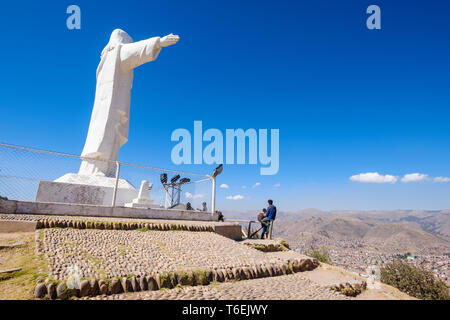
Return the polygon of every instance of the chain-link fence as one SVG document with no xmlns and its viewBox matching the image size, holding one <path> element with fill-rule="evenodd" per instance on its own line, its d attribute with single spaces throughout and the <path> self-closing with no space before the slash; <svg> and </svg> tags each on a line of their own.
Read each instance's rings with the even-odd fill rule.
<svg viewBox="0 0 450 320">
<path fill-rule="evenodd" d="M 93 160 L 73 155 L 0 143 L 0 197 L 12 200 L 85 204 L 134 207 L 141 208 L 168 208 L 202 210 L 210 211 L 213 191 L 212 180 L 210 176 L 120 162 L 109 162 L 110 167 L 114 168 L 115 173 L 109 177 L 100 175 L 79 175 L 78 173 L 83 162 L 97 163 L 103 160 Z"/>
</svg>

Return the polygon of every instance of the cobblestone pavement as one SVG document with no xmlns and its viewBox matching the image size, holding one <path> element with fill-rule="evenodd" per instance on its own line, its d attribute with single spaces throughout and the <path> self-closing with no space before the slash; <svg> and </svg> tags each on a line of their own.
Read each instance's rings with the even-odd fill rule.
<svg viewBox="0 0 450 320">
<path fill-rule="evenodd" d="M 325 286 L 321 286 L 304 277 L 301 272 L 289 275 L 232 282 L 220 283 L 212 284 L 208 286 L 200 286 L 180 288 L 176 288 L 168 290 L 147 291 L 106 296 L 99 296 L 85 299 L 104 300 L 264 300 L 268 299 L 275 300 L 346 300 L 353 299 L 331 290 Z"/>
<path fill-rule="evenodd" d="M 66 279 L 69 275 L 72 267 L 77 266 L 81 272 L 80 276 L 88 278 L 92 277 L 100 278 L 124 277 L 129 275 L 142 276 L 171 271 L 238 267 L 251 266 L 256 264 L 277 263 L 289 259 L 281 253 L 274 255 L 269 255 L 251 248 L 232 240 L 210 232 L 160 231 L 135 231 L 63 229 L 43 229 L 44 241 L 40 246 L 39 250 L 47 255 L 50 265 L 51 277 L 57 280 Z M 302 256 L 298 254 L 294 254 L 296 258 Z"/>
</svg>

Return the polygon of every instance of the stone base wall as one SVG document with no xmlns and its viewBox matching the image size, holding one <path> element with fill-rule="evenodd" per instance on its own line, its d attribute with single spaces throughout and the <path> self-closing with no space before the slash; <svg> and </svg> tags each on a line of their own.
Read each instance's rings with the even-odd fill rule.
<svg viewBox="0 0 450 320">
<path fill-rule="evenodd" d="M 139 208 L 115 207 L 80 204 L 41 202 L 34 202 L 10 200 L 6 200 L 0 199 L 0 213 L 15 214 L 36 214 L 47 215 L 70 216 L 99 217 L 133 218 L 144 219 L 188 220 L 195 221 L 218 221 L 218 213 L 213 213 L 200 211 L 186 210 L 149 208 L 151 209 Z"/>
</svg>

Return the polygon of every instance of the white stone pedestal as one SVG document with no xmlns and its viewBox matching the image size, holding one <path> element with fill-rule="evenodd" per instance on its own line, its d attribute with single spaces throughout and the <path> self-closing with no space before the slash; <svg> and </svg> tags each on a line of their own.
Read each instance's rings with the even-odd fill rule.
<svg viewBox="0 0 450 320">
<path fill-rule="evenodd" d="M 48 202 L 67 203 L 86 204 L 111 206 L 112 202 L 116 179 L 102 176 L 84 175 L 69 173 L 54 181 L 40 181 L 36 197 L 36 202 Z M 133 187 L 129 182 L 123 179 L 119 179 L 116 200 L 116 206 L 123 206 L 138 197 L 138 190 Z"/>
<path fill-rule="evenodd" d="M 152 184 L 145 180 L 141 181 L 141 186 L 139 192 L 138 197 L 131 202 L 132 203 L 127 203 L 126 202 L 125 207 L 138 208 L 160 208 L 160 206 L 156 204 L 154 204 L 154 202 L 150 197 L 150 192 L 152 188 Z"/>
</svg>

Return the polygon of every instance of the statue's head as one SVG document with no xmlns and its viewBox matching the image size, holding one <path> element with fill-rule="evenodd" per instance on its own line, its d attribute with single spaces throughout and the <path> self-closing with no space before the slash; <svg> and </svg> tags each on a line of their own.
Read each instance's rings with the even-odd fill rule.
<svg viewBox="0 0 450 320">
<path fill-rule="evenodd" d="M 110 39 L 108 43 L 103 50 L 101 54 L 101 58 L 103 59 L 109 51 L 115 49 L 118 45 L 123 44 L 132 43 L 133 39 L 124 31 L 120 29 L 115 29 L 112 33 L 110 37 Z"/>
<path fill-rule="evenodd" d="M 131 43 L 134 41 L 133 40 L 130 35 L 126 32 L 120 29 L 115 29 L 112 33 L 108 44 L 111 45 L 122 44 L 127 43 Z"/>
</svg>

